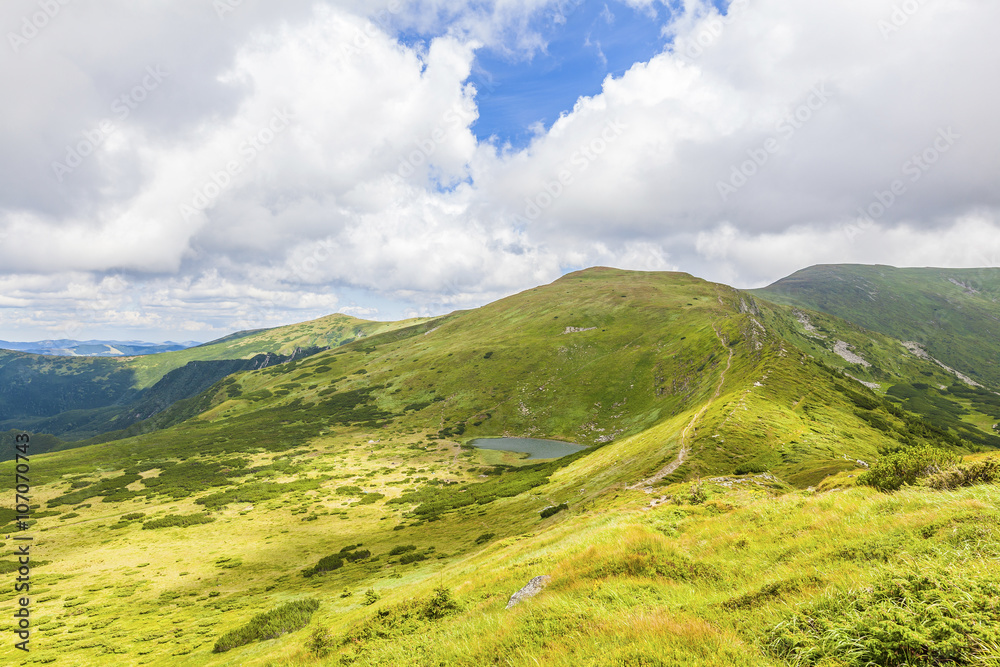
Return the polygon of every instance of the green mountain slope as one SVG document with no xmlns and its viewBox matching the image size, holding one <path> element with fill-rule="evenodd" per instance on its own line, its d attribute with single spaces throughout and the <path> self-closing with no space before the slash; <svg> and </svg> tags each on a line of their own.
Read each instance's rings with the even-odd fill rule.
<svg viewBox="0 0 1000 667">
<path fill-rule="evenodd" d="M 905 342 L 915 342 L 914 353 L 921 354 L 920 350 L 975 381 L 995 388 L 1000 387 L 1000 354 L 995 343 L 1000 337 L 1000 268 L 963 269 L 909 268 L 901 269 L 885 266 L 841 265 L 821 265 L 802 270 L 767 287 L 752 292 L 771 301 L 828 313 Z"/>
<path fill-rule="evenodd" d="M 123 429 L 160 412 L 179 400 L 191 398 L 230 373 L 279 363 L 348 341 L 411 325 L 418 320 L 388 323 L 363 321 L 346 315 L 335 314 L 308 322 L 272 329 L 238 333 L 194 348 L 158 354 L 120 358 L 59 357 L 0 350 L 0 428 L 48 432 L 68 440 L 79 440 L 110 431 Z M 0 458 L 10 458 L 5 452 Z"/>
<path fill-rule="evenodd" d="M 590 269 L 472 311 L 399 326 L 302 359 L 233 374 L 163 413 L 178 412 L 163 428 L 107 442 L 32 457 L 35 547 L 34 660 L 63 664 L 248 665 L 539 665 L 659 664 L 663 665 L 908 664 L 990 664 L 1000 646 L 996 558 L 1000 557 L 999 486 L 987 485 L 945 493 L 914 487 L 892 496 L 853 486 L 864 467 L 890 452 L 931 444 L 966 453 L 976 432 L 932 425 L 900 406 L 928 394 L 892 397 L 892 388 L 935 386 L 953 377 L 935 363 L 911 354 L 899 341 L 822 313 L 806 313 L 683 274 Z M 567 439 L 588 446 L 579 453 L 549 462 L 470 447 L 470 438 L 504 435 Z M 510 595 L 541 574 L 552 578 L 541 595 L 505 610 Z M 8 644 L 0 647 L 0 659 L 18 664 L 26 660 Z M 13 509 L 0 509 L 0 525 L 14 520 Z M 962 395 L 964 404 L 974 411 L 979 395 Z M 0 464 L 0 475 L 14 475 L 9 462 Z"/>
<path fill-rule="evenodd" d="M 151 386 L 171 370 L 179 368 L 192 361 L 204 361 L 224 359 L 248 359 L 260 354 L 293 355 L 297 349 L 335 347 L 355 339 L 363 338 L 418 323 L 420 319 L 391 322 L 368 321 L 341 314 L 334 314 L 306 322 L 269 329 L 241 332 L 198 346 L 174 352 L 130 358 L 124 364 L 136 373 L 136 387 L 143 388 Z"/>
</svg>

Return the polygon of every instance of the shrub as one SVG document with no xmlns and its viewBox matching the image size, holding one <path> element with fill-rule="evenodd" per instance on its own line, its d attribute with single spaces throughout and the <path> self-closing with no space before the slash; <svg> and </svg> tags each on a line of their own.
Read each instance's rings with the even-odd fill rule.
<svg viewBox="0 0 1000 667">
<path fill-rule="evenodd" d="M 385 497 L 385 494 L 375 492 L 362 494 L 361 493 L 360 500 L 355 504 L 360 505 L 370 505 L 375 503 L 379 500 Z"/>
<path fill-rule="evenodd" d="M 765 473 L 769 470 L 768 466 L 762 463 L 749 462 L 740 465 L 735 469 L 734 474 L 738 475 L 757 474 Z"/>
<path fill-rule="evenodd" d="M 703 504 L 707 499 L 707 495 L 699 481 L 696 486 L 693 484 L 690 489 L 689 503 L 693 504 Z"/>
<path fill-rule="evenodd" d="M 368 606 L 372 605 L 380 599 L 380 597 L 378 593 L 374 591 L 375 590 L 370 588 L 364 592 L 364 597 L 362 603 L 363 605 Z"/>
<path fill-rule="evenodd" d="M 333 645 L 333 639 L 326 627 L 319 626 L 315 628 L 311 634 L 306 646 L 309 652 L 316 657 L 321 658 L 328 655 Z"/>
<path fill-rule="evenodd" d="M 451 595 L 450 590 L 444 587 L 435 588 L 434 595 L 426 603 L 423 608 L 422 613 L 423 617 L 429 620 L 436 620 L 444 617 L 460 608 Z"/>
<path fill-rule="evenodd" d="M 966 564 L 949 567 L 914 562 L 905 571 L 885 570 L 868 588 L 825 595 L 794 615 L 772 627 L 765 635 L 765 647 L 775 657 L 800 665 L 833 664 L 856 666 L 879 665 L 885 667 L 988 664 L 979 660 L 1000 642 L 1000 608 L 996 601 L 1000 595 L 1000 585 L 991 576 L 971 573 Z"/>
<path fill-rule="evenodd" d="M 568 509 L 568 504 L 564 503 L 556 506 L 549 507 L 544 509 L 540 513 L 540 517 L 544 519 L 554 515 L 561 511 Z"/>
<path fill-rule="evenodd" d="M 927 485 L 938 490 L 946 490 L 978 484 L 991 483 L 1000 479 L 1000 461 L 994 459 L 965 464 L 959 464 L 931 475 L 927 479 Z"/>
<path fill-rule="evenodd" d="M 313 598 L 285 604 L 256 616 L 243 626 L 225 633 L 216 643 L 213 649 L 213 653 L 221 653 L 253 642 L 276 638 L 283 634 L 297 630 L 307 625 L 313 614 L 319 608 L 319 602 Z"/>
<path fill-rule="evenodd" d="M 421 553 L 409 553 L 402 556 L 399 562 L 404 565 L 424 560 L 426 560 L 426 555 Z"/>
<path fill-rule="evenodd" d="M 403 554 L 408 552 L 416 550 L 416 546 L 412 545 L 401 545 L 392 548 L 389 552 L 388 556 L 393 556 Z"/>
<path fill-rule="evenodd" d="M 343 645 L 356 644 L 373 640 L 413 634 L 426 628 L 428 624 L 456 613 L 460 608 L 447 588 L 436 588 L 433 596 L 427 599 L 412 599 L 377 610 L 373 616 L 351 628 L 342 640 Z"/>
<path fill-rule="evenodd" d="M 490 541 L 494 537 L 496 533 L 488 532 L 482 534 L 475 539 L 475 544 L 480 545 Z"/>
<path fill-rule="evenodd" d="M 156 519 L 145 522 L 142 527 L 145 530 L 172 527 L 186 527 L 213 522 L 216 519 L 203 514 L 193 514 L 189 515 L 168 515 L 160 519 Z"/>
<path fill-rule="evenodd" d="M 308 578 L 314 575 L 339 569 L 344 566 L 344 562 L 342 554 L 335 554 L 321 558 L 316 565 L 303 571 L 303 576 Z"/>
<path fill-rule="evenodd" d="M 930 447 L 920 447 L 905 450 L 884 456 L 867 471 L 858 476 L 858 483 L 872 487 L 882 491 L 894 491 L 905 485 L 913 485 L 917 479 L 938 473 L 943 469 L 957 464 L 959 457 L 942 449 Z"/>
</svg>

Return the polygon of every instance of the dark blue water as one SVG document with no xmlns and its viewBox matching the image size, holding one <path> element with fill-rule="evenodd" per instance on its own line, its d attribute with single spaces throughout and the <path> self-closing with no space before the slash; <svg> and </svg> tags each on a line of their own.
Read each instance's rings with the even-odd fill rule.
<svg viewBox="0 0 1000 667">
<path fill-rule="evenodd" d="M 470 444 L 478 448 L 494 450 L 529 453 L 528 460 L 541 459 L 556 459 L 582 450 L 586 447 L 560 441 L 524 438 L 503 437 L 505 438 L 480 438 L 472 440 Z"/>
</svg>

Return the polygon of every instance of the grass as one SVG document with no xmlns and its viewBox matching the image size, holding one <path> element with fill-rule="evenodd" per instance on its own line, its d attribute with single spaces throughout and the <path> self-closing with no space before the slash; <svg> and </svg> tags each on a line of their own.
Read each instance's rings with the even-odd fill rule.
<svg viewBox="0 0 1000 667">
<path fill-rule="evenodd" d="M 40 517 L 33 528 L 47 563 L 37 565 L 32 615 L 39 649 L 27 659 L 69 664 L 236 665 L 627 665 L 763 665 L 806 664 L 853 664 L 831 647 L 860 642 L 866 616 L 882 619 L 902 604 L 921 620 L 940 607 L 942 622 L 967 642 L 939 633 L 953 654 L 934 647 L 921 655 L 987 664 L 997 656 L 988 627 L 1000 548 L 1000 487 L 992 482 L 993 456 L 969 453 L 968 442 L 913 415 L 884 394 L 889 385 L 914 385 L 940 367 L 900 352 L 897 343 L 830 317 L 815 322 L 875 362 L 880 371 L 853 367 L 810 337 L 790 310 L 687 276 L 597 270 L 570 275 L 555 283 L 428 326 L 399 327 L 278 367 L 237 374 L 202 397 L 204 411 L 166 429 L 39 456 L 32 461 L 33 504 L 58 507 L 58 516 Z M 863 468 L 905 447 L 937 444 L 966 457 L 940 491 L 918 483 L 888 494 L 856 485 Z M 505 435 L 557 437 L 589 445 L 579 454 L 548 462 L 522 462 L 514 455 L 463 447 L 471 437 Z M 552 579 L 539 596 L 505 611 L 509 596 L 543 573 Z M 917 571 L 952 583 L 933 598 L 910 576 Z M 957 391 L 963 409 L 992 410 L 989 396 Z M 321 605 L 272 627 L 286 605 L 310 600 Z M 683 451 L 687 454 L 675 475 L 643 485 Z M 32 664 L 4 644 L 0 657 L 7 664 Z M 843 371 L 886 387 L 874 393 L 844 375 Z M 961 610 L 978 603 L 982 617 Z M 566 327 L 596 329 L 564 335 Z"/>
</svg>

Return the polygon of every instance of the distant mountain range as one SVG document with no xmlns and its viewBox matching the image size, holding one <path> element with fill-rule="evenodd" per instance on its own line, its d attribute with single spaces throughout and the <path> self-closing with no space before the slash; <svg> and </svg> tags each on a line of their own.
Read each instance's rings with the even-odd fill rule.
<svg viewBox="0 0 1000 667">
<path fill-rule="evenodd" d="M 27 342 L 18 342 L 0 341 L 0 349 L 4 349 L 35 354 L 61 356 L 106 357 L 139 356 L 186 349 L 200 345 L 197 341 L 153 343 L 138 341 L 119 341 L 97 340 L 80 341 L 64 339 Z"/>
</svg>

